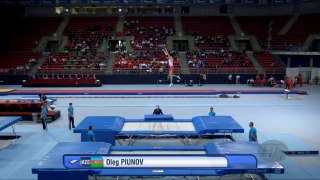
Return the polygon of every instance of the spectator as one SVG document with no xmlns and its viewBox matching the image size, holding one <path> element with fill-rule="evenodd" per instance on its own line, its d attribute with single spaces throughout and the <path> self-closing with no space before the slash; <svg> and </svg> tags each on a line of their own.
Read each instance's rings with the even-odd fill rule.
<svg viewBox="0 0 320 180">
<path fill-rule="evenodd" d="M 35 41 L 34 44 L 34 48 L 36 48 L 38 46 L 39 42 L 37 41 Z"/>
<path fill-rule="evenodd" d="M 236 77 L 236 84 L 239 85 L 240 85 L 240 77 L 239 73 Z"/>
<path fill-rule="evenodd" d="M 160 109 L 159 105 L 156 105 L 156 110 L 155 108 L 153 113 L 154 115 L 157 114 L 155 115 L 163 114 L 162 110 Z"/>
<path fill-rule="evenodd" d="M 303 78 L 302 74 L 299 74 L 299 82 L 301 88 L 303 85 Z"/>
<path fill-rule="evenodd" d="M 211 116 L 215 116 L 217 114 L 213 111 L 213 107 L 210 107 L 210 110 L 208 115 Z"/>
<path fill-rule="evenodd" d="M 256 128 L 252 127 L 255 125 L 253 124 L 255 123 L 251 122 L 249 124 L 250 129 L 249 134 L 249 141 L 253 141 L 258 142 L 257 136 L 257 132 Z"/>
<path fill-rule="evenodd" d="M 232 84 L 232 76 L 233 75 L 229 74 L 228 79 L 228 83 L 231 84 Z"/>
<path fill-rule="evenodd" d="M 254 80 L 255 79 L 251 78 L 247 80 L 247 84 L 249 84 L 253 85 L 254 81 Z"/>
<path fill-rule="evenodd" d="M 261 79 L 259 74 L 257 74 L 256 77 L 256 81 L 259 82 L 260 82 Z"/>
<path fill-rule="evenodd" d="M 94 132 L 93 131 L 93 126 L 89 126 L 89 130 L 87 134 L 87 141 L 91 142 L 95 142 L 96 141 Z"/>
<path fill-rule="evenodd" d="M 296 84 L 297 84 L 299 80 L 297 79 L 299 79 L 298 76 L 295 76 L 293 84 L 293 88 L 296 88 Z"/>
<path fill-rule="evenodd" d="M 311 92 L 312 86 L 312 79 L 310 77 L 308 80 L 308 84 L 309 94 Z"/>
<path fill-rule="evenodd" d="M 200 77 L 199 86 L 206 85 L 207 78 L 206 74 L 200 74 Z"/>
</svg>

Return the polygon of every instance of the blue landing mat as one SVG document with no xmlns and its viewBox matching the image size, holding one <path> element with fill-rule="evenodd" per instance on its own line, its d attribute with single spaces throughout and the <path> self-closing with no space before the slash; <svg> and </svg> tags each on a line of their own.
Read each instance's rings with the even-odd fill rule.
<svg viewBox="0 0 320 180">
<path fill-rule="evenodd" d="M 260 144 L 266 143 L 272 140 L 275 140 L 283 143 L 287 146 L 287 150 L 283 151 L 285 154 L 290 155 L 304 155 L 319 154 L 319 150 L 311 145 L 305 141 L 293 135 L 289 134 L 280 134 L 278 135 L 265 135 L 266 139 L 265 141 L 259 143 L 262 143 Z"/>
</svg>

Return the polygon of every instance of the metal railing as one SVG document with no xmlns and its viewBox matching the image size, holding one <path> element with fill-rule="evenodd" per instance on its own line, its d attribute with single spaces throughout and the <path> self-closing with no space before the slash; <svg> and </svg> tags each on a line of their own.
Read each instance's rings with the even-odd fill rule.
<svg viewBox="0 0 320 180">
<path fill-rule="evenodd" d="M 66 75 L 70 74 L 77 75 L 75 74 L 84 75 L 91 75 L 96 74 L 94 75 L 100 74 L 104 74 L 105 70 L 105 68 L 97 69 L 85 68 L 87 69 L 81 68 L 83 69 L 63 69 L 55 68 L 49 69 L 51 68 L 45 68 L 47 69 L 42 69 L 38 70 L 36 74 L 39 75 L 45 75 L 49 74 L 60 75 Z"/>
<path fill-rule="evenodd" d="M 156 75 L 156 74 L 160 75 L 168 73 L 168 68 L 145 68 L 141 69 L 125 68 L 113 68 L 112 72 L 107 73 L 105 68 L 97 69 L 49 69 L 47 68 L 39 70 L 36 74 L 39 75 L 69 75 L 67 74 L 76 75 L 104 75 L 108 74 L 115 75 L 144 75 L 151 74 Z M 256 74 L 262 70 L 268 74 L 281 74 L 285 73 L 285 67 L 265 68 L 242 68 L 189 68 L 185 69 L 181 68 L 175 68 L 175 74 L 182 74 L 181 71 L 186 70 L 192 74 Z"/>
<path fill-rule="evenodd" d="M 285 68 L 281 67 L 277 67 L 273 68 L 259 68 L 259 69 L 255 68 L 190 68 L 186 69 L 191 73 L 189 74 L 256 74 L 258 73 L 260 69 L 269 74 L 281 74 L 285 73 Z M 148 69 L 136 69 L 118 68 L 114 68 L 112 74 L 125 75 L 130 75 L 151 74 L 165 74 L 169 73 L 167 68 L 163 69 L 156 68 Z M 180 68 L 175 70 L 176 75 L 177 74 L 181 74 L 182 70 L 186 70 L 182 68 Z"/>
</svg>

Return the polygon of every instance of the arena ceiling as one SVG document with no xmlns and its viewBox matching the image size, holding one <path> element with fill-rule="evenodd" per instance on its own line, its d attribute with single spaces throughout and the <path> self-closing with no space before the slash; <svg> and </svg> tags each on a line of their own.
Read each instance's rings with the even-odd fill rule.
<svg viewBox="0 0 320 180">
<path fill-rule="evenodd" d="M 94 4 L 97 5 L 119 4 L 204 4 L 258 4 L 268 4 L 287 3 L 302 2 L 306 0 L 5 0 L 1 2 L 3 2 L 6 4 L 10 4 L 31 5 L 35 5 L 39 4 L 46 5 L 71 5 L 75 4 L 90 5 Z"/>
</svg>

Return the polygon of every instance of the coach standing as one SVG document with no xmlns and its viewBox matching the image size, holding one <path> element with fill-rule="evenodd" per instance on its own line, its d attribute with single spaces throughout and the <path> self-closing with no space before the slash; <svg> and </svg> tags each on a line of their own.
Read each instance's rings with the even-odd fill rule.
<svg viewBox="0 0 320 180">
<path fill-rule="evenodd" d="M 43 127 L 43 131 L 47 131 L 48 130 L 47 125 L 46 119 L 47 117 L 47 110 L 44 106 L 43 104 L 41 107 L 41 120 Z"/>
<path fill-rule="evenodd" d="M 257 136 L 257 131 L 255 127 L 254 126 L 253 128 L 254 124 L 255 123 L 251 122 L 249 124 L 250 129 L 249 134 L 249 141 L 253 141 L 257 142 L 258 141 Z"/>
<path fill-rule="evenodd" d="M 69 130 L 71 130 L 71 126 L 73 128 L 75 128 L 74 123 L 74 109 L 71 102 L 70 104 L 69 102 L 68 112 L 69 126 Z"/>
</svg>

